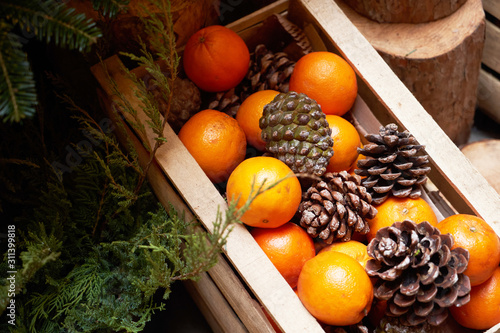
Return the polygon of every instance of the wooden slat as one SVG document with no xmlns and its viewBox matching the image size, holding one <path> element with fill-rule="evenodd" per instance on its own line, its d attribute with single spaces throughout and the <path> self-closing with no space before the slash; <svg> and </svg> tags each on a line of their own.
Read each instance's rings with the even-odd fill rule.
<svg viewBox="0 0 500 333">
<path fill-rule="evenodd" d="M 480 73 L 478 85 L 478 98 L 477 102 L 479 110 L 498 123 L 500 124 L 500 80 L 495 77 L 491 74 L 481 69 Z"/>
<path fill-rule="evenodd" d="M 227 240 L 226 251 L 227 257 L 243 279 L 281 329 L 287 332 L 324 332 L 316 320 L 304 307 L 293 291 L 243 225 L 236 224 Z M 172 129 L 167 125 L 163 134 L 167 142 L 157 151 L 156 158 L 159 166 L 192 211 L 207 230 L 212 231 L 214 222 L 219 212 L 224 212 L 228 205 L 184 146 Z M 94 75 L 102 85 L 108 85 L 107 77 L 104 67 L 120 86 L 120 90 L 137 112 L 140 119 L 145 125 L 146 117 L 128 79 L 124 74 L 117 56 L 105 60 L 105 66 L 96 66 L 93 70 Z M 156 138 L 150 128 L 146 128 L 146 135 L 140 138 L 152 147 Z"/>
<path fill-rule="evenodd" d="M 500 19 L 500 1 L 496 0 L 483 0 L 483 6 L 485 10 L 485 11 L 494 16 L 498 19 Z"/>
<path fill-rule="evenodd" d="M 242 282 L 236 277 L 235 273 L 225 260 L 223 256 L 219 254 L 218 263 L 207 272 L 225 297 L 224 301 L 219 297 L 204 298 L 214 292 L 213 290 L 207 293 L 197 292 L 199 287 L 191 286 L 192 298 L 202 298 L 195 301 L 200 303 L 205 311 L 213 310 L 217 313 L 203 313 L 209 323 L 217 326 L 211 328 L 217 330 L 219 326 L 217 322 L 211 321 L 210 317 L 214 316 L 227 319 L 228 324 L 237 327 L 238 317 L 248 330 L 252 332 L 266 332 L 273 333 L 274 330 L 261 309 L 255 306 L 255 301 L 246 290 Z M 154 162 L 148 172 L 148 180 L 156 196 L 162 205 L 168 209 L 171 205 L 189 221 L 194 220 L 194 216 L 181 198 L 168 182 L 158 163 Z M 138 154 L 140 164 L 143 168 L 149 159 L 149 154 L 134 133 L 123 120 L 116 117 L 109 96 L 100 95 L 101 101 L 107 101 L 103 107 L 115 123 L 121 122 L 127 133 L 116 132 L 120 140 L 125 145 L 130 141 Z M 93 68 L 94 74 L 100 83 L 110 91 L 106 83 L 107 78 L 102 71 L 102 67 L 98 66 Z M 226 308 L 236 311 L 236 315 Z M 112 64 L 109 69 L 113 71 L 114 66 Z M 205 285 L 211 287 L 209 282 L 205 282 Z M 126 83 L 121 81 L 120 85 Z"/>
<path fill-rule="evenodd" d="M 233 311 L 215 284 L 210 278 L 208 273 L 202 273 L 199 281 L 196 282 L 187 280 L 184 284 L 188 292 L 197 306 L 203 314 L 213 331 L 218 333 L 233 332 L 243 333 L 248 332 L 244 325 L 238 320 Z"/>
<path fill-rule="evenodd" d="M 289 4 L 289 0 L 278 0 L 246 16 L 225 26 L 239 33 L 240 33 L 247 29 L 259 24 L 267 17 L 274 13 L 281 13 L 287 10 Z"/>
<path fill-rule="evenodd" d="M 303 17 L 298 17 L 292 13 L 293 6 L 303 7 L 306 12 L 310 13 L 306 21 L 313 22 L 321 29 L 328 41 L 354 68 L 359 78 L 360 88 L 360 95 L 370 107 L 381 123 L 395 122 L 402 128 L 413 134 L 418 141 L 426 146 L 426 151 L 431 159 L 432 170 L 430 178 L 459 212 L 479 215 L 493 227 L 500 236 L 500 195 L 494 190 L 446 135 L 405 86 L 391 70 L 370 44 L 352 24 L 336 4 L 329 0 L 304 0 L 290 2 L 289 17 L 293 20 L 305 21 Z"/>
<path fill-rule="evenodd" d="M 486 34 L 484 47 L 483 52 L 482 61 L 484 64 L 498 73 L 500 73 L 500 28 L 491 22 L 487 21 L 486 24 Z"/>
</svg>

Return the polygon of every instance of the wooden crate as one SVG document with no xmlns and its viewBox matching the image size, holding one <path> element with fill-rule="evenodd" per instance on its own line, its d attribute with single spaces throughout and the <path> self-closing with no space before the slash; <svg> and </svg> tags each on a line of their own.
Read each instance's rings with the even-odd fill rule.
<svg viewBox="0 0 500 333">
<path fill-rule="evenodd" d="M 326 49 L 341 55 L 352 65 L 358 75 L 359 95 L 352 112 L 358 129 L 362 133 L 378 131 L 379 125 L 394 122 L 414 135 L 418 141 L 426 146 L 432 168 L 424 196 L 434 207 L 440 219 L 456 212 L 475 214 L 485 219 L 500 236 L 500 196 L 476 170 L 427 113 L 335 3 L 328 0 L 280 0 L 228 26 L 245 38 L 254 34 L 265 18 L 273 13 L 280 13 L 301 27 L 308 35 L 314 48 L 318 50 Z M 243 225 L 236 225 L 229 237 L 226 248 L 217 265 L 204 275 L 199 283 L 188 283 L 188 288 L 215 332 L 275 332 L 264 314 L 263 308 L 284 332 L 323 332 L 322 328 L 303 306 L 296 295 L 266 256 Z M 218 211 L 226 209 L 227 205 L 217 189 L 206 176 L 169 126 L 163 132 L 167 142 L 157 152 L 155 164 L 150 170 L 148 176 L 155 192 L 163 204 L 171 203 L 179 210 L 185 212 L 187 218 L 197 218 L 210 233 Z M 122 122 L 140 155 L 141 162 L 147 160 L 148 154 L 142 142 L 154 143 L 154 135 L 150 130 L 145 137 L 138 137 L 127 125 L 127 115 L 117 117 L 113 111 L 116 97 L 110 84 L 109 77 L 113 78 L 117 87 L 144 120 L 139 102 L 117 56 L 114 56 L 93 67 L 92 71 L 102 88 L 101 97 L 102 105 L 117 122 Z M 132 71 L 138 76 L 144 75 L 144 69 L 139 68 Z M 487 332 L 496 332 L 497 327 Z"/>
<path fill-rule="evenodd" d="M 483 6 L 487 15 L 485 43 L 483 51 L 482 63 L 483 67 L 481 70 L 479 80 L 477 105 L 480 111 L 481 111 L 495 121 L 500 124 L 500 2 L 497 0 L 483 0 Z"/>
</svg>

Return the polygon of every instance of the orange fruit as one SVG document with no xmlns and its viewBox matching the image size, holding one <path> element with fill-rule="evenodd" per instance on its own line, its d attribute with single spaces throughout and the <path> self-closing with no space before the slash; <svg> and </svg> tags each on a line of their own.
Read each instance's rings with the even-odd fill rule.
<svg viewBox="0 0 500 333">
<path fill-rule="evenodd" d="M 230 200 L 238 200 L 236 208 L 241 208 L 248 199 L 252 190 L 252 185 L 254 193 L 262 185 L 265 187 L 280 181 L 276 186 L 262 193 L 255 198 L 250 205 L 249 209 L 241 216 L 241 221 L 247 225 L 255 227 L 268 228 L 275 228 L 280 226 L 291 220 L 297 210 L 301 200 L 302 191 L 300 183 L 298 179 L 289 167 L 283 162 L 273 157 L 261 156 L 257 156 L 245 160 L 236 167 L 229 177 L 226 188 L 226 197 Z"/>
<path fill-rule="evenodd" d="M 450 307 L 450 312 L 455 320 L 461 325 L 468 328 L 479 330 L 486 330 L 500 323 L 500 267 L 496 267 L 491 277 L 480 285 L 474 286 L 471 289 L 469 302 L 459 307 L 454 306 Z"/>
<path fill-rule="evenodd" d="M 247 142 L 255 148 L 264 152 L 266 144 L 261 137 L 261 130 L 259 126 L 259 121 L 262 116 L 264 106 L 272 101 L 279 92 L 274 90 L 263 90 L 254 93 L 247 97 L 242 103 L 238 109 L 236 116 L 236 119 L 246 135 Z"/>
<path fill-rule="evenodd" d="M 329 325 L 340 326 L 346 326 L 355 324 L 361 321 L 369 312 L 373 298 L 373 287 L 370 279 L 362 266 L 353 258 L 344 253 L 333 251 L 324 251 L 305 263 L 300 274 L 297 287 L 299 298 L 310 313 L 321 322 Z"/>
<path fill-rule="evenodd" d="M 296 288 L 299 275 L 305 262 L 315 256 L 315 250 L 314 243 L 312 239 L 303 228 L 291 222 L 288 222 L 281 226 L 276 228 L 255 228 L 251 230 L 251 234 L 270 260 L 292 288 Z"/>
<path fill-rule="evenodd" d="M 349 170 L 356 162 L 359 154 L 356 148 L 361 147 L 361 139 L 355 127 L 348 121 L 340 116 L 332 115 L 326 115 L 326 119 L 332 131 L 331 135 L 334 141 L 333 149 L 334 153 L 327 167 L 327 172 L 339 172 L 345 170 Z"/>
<path fill-rule="evenodd" d="M 339 242 L 333 243 L 320 250 L 319 254 L 326 251 L 334 251 L 343 253 L 348 255 L 357 260 L 361 264 L 364 269 L 368 260 L 371 259 L 367 252 L 367 245 L 355 240 L 351 240 L 346 242 Z"/>
<path fill-rule="evenodd" d="M 245 135 L 235 119 L 222 112 L 214 110 L 207 109 L 197 113 L 188 120 L 181 129 L 178 135 L 179 138 L 212 182 L 218 183 L 227 180 L 230 174 L 239 163 L 245 158 L 246 150 L 246 140 Z"/>
<path fill-rule="evenodd" d="M 330 52 L 323 51 L 319 52 L 312 52 L 300 58 L 297 62 L 290 78 L 289 87 L 290 91 L 294 91 L 305 94 L 320 104 L 322 110 L 325 114 L 329 114 L 341 116 L 348 112 L 352 107 L 357 96 L 357 86 L 356 75 L 352 67 L 342 57 Z"/>
<path fill-rule="evenodd" d="M 484 282 L 489 278 L 500 263 L 500 240 L 493 229 L 482 219 L 473 215 L 463 214 L 456 214 L 448 217 L 441 221 L 437 226 L 442 234 L 450 233 L 454 239 L 454 244 L 452 248 L 461 247 L 469 251 L 470 257 L 467 268 L 464 272 L 470 279 L 471 286 L 475 286 Z"/>
<path fill-rule="evenodd" d="M 186 74 L 200 89 L 210 92 L 216 92 L 228 90 L 236 86 L 245 76 L 249 68 L 250 56 L 248 48 L 244 41 L 240 36 L 230 29 L 219 25 L 212 25 L 199 30 L 190 37 L 187 42 L 183 54 L 183 66 Z"/>
<path fill-rule="evenodd" d="M 428 221 L 432 226 L 437 226 L 438 222 L 437 218 L 432 208 L 424 199 L 420 197 L 416 199 L 407 198 L 400 198 L 391 196 L 381 204 L 375 207 L 378 211 L 374 219 L 368 219 L 370 230 L 367 234 L 367 240 L 370 241 L 374 238 L 379 229 L 390 226 L 395 222 L 401 222 L 405 220 L 410 220 L 418 224 L 419 222 Z"/>
</svg>

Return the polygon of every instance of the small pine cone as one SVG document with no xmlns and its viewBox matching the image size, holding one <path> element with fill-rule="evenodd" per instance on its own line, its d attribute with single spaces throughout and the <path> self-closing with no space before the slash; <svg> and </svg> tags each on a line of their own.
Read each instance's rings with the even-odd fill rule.
<svg viewBox="0 0 500 333">
<path fill-rule="evenodd" d="M 219 92 L 212 95 L 209 101 L 208 107 L 206 108 L 221 111 L 231 116 L 231 117 L 235 117 L 238 109 L 242 102 L 239 95 L 235 94 L 235 88 L 234 88 L 224 92 Z"/>
<path fill-rule="evenodd" d="M 353 232 L 364 234 L 369 232 L 369 225 L 364 219 L 373 219 L 378 211 L 371 204 L 371 197 L 364 187 L 360 185 L 360 177 L 356 175 L 351 175 L 345 171 L 337 173 L 325 173 L 320 181 L 314 182 L 303 195 L 303 198 L 298 211 L 300 219 L 300 225 L 313 237 L 318 237 L 330 244 L 336 239 L 344 241 L 350 241 Z"/>
<path fill-rule="evenodd" d="M 439 230 L 426 221 L 417 224 L 409 220 L 405 220 L 379 230 L 373 240 L 368 244 L 367 251 L 369 256 L 373 258 L 368 261 L 365 269 L 369 275 L 377 278 L 374 288 L 374 297 L 388 302 L 386 315 L 398 317 L 402 324 L 409 326 L 419 325 L 425 322 L 435 326 L 440 325 L 448 316 L 447 308 L 453 305 L 459 306 L 465 304 L 469 301 L 471 288 L 469 278 L 463 273 L 467 267 L 470 252 L 461 248 L 451 249 L 453 245 L 453 237 L 449 234 L 442 235 Z"/>
<path fill-rule="evenodd" d="M 279 52 L 275 53 L 267 49 L 265 45 L 259 43 L 251 55 L 250 67 L 247 75 L 242 82 L 239 87 L 242 91 L 241 95 L 243 100 L 254 92 L 264 90 L 274 90 L 285 93 L 289 91 L 289 80 L 295 66 L 295 61 L 290 60 L 285 52 Z"/>
<path fill-rule="evenodd" d="M 369 141 L 363 148 L 358 148 L 358 152 L 368 158 L 358 161 L 355 173 L 361 176 L 366 176 L 362 180 L 362 185 L 365 186 L 372 196 L 374 205 L 378 205 L 385 201 L 388 197 L 391 194 L 397 197 L 404 197 L 417 198 L 421 196 L 421 185 L 425 183 L 427 179 L 427 175 L 431 169 L 427 165 L 429 160 L 427 155 L 421 155 L 417 156 L 417 153 L 426 147 L 422 145 L 419 145 L 414 137 L 407 131 L 399 132 L 396 124 L 389 124 L 384 127 L 380 127 L 379 134 L 369 134 L 364 137 Z"/>
<path fill-rule="evenodd" d="M 399 317 L 384 316 L 381 320 L 379 324 L 375 329 L 374 333 L 443 333 L 441 327 L 433 326 L 426 322 L 424 322 L 418 325 L 411 326 L 407 326 L 400 322 Z"/>
<path fill-rule="evenodd" d="M 189 118 L 199 111 L 200 111 L 201 101 L 201 95 L 199 90 L 195 84 L 188 79 L 184 79 L 177 77 L 174 83 L 171 105 L 167 120 L 172 129 L 177 133 Z M 155 80 L 151 78 L 146 82 L 146 85 L 158 101 L 160 111 L 164 116 L 167 111 L 167 103 L 163 97 L 163 93 L 158 85 L 154 84 Z"/>
</svg>

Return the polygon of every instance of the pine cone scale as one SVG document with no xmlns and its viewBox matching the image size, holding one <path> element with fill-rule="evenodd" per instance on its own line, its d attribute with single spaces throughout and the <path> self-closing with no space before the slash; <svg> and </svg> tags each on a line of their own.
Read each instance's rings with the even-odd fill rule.
<svg viewBox="0 0 500 333">
<path fill-rule="evenodd" d="M 374 291 L 375 297 L 388 301 L 387 315 L 394 316 L 400 316 L 400 322 L 406 325 L 414 326 L 426 322 L 431 325 L 438 325 L 446 319 L 448 314 L 447 308 L 453 305 L 463 305 L 470 299 L 470 280 L 463 272 L 468 260 L 468 252 L 463 249 L 451 249 L 453 245 L 453 239 L 450 234 L 442 235 L 439 230 L 427 222 L 423 222 L 417 225 L 411 221 L 395 222 L 391 227 L 382 228 L 377 233 L 375 238 L 369 243 L 367 250 L 370 257 L 365 269 L 369 275 L 377 278 Z"/>
<path fill-rule="evenodd" d="M 421 191 L 419 187 L 426 182 L 430 167 L 426 166 L 429 160 L 427 155 L 416 156 L 416 154 L 423 150 L 425 146 L 417 144 L 416 139 L 406 131 L 398 132 L 396 124 L 389 124 L 380 128 L 378 134 L 368 134 L 364 136 L 369 142 L 362 148 L 358 148 L 358 152 L 367 157 L 358 161 L 355 171 L 356 175 L 367 176 L 362 181 L 362 185 L 366 187 L 372 196 L 373 204 L 378 205 L 385 201 L 390 195 L 394 195 L 398 197 L 407 197 L 416 198 L 421 196 Z"/>
</svg>

